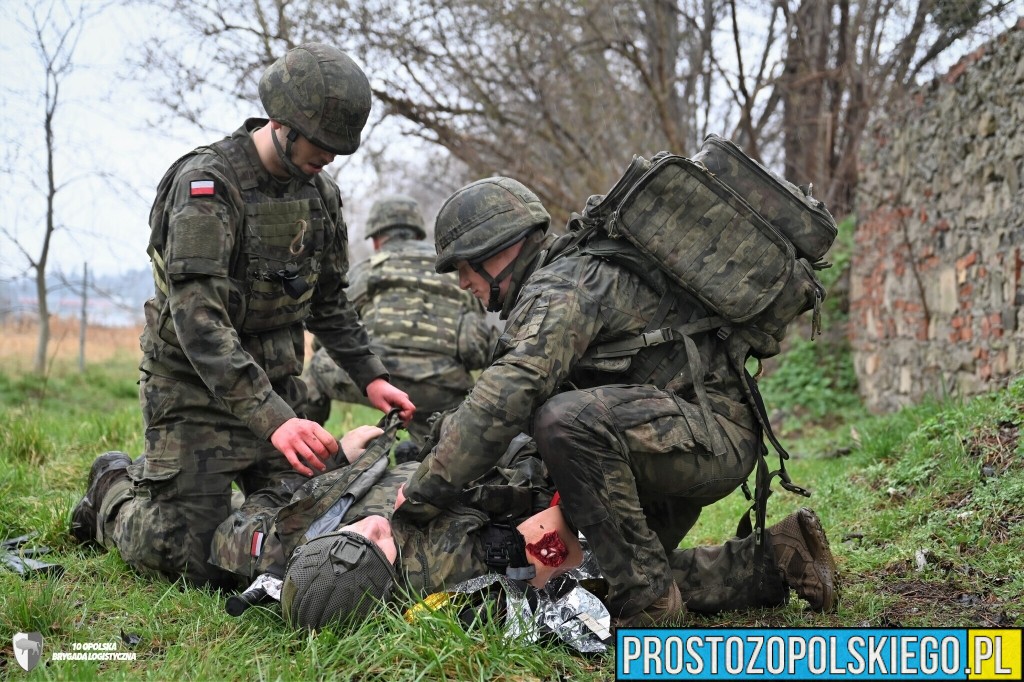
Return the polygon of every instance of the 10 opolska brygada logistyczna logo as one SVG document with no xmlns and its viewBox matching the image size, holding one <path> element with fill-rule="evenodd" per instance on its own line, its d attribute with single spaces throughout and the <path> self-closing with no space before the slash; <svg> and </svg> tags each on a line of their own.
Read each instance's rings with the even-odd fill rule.
<svg viewBox="0 0 1024 682">
<path fill-rule="evenodd" d="M 12 645 L 17 663 L 26 671 L 31 671 L 38 663 L 42 654 L 43 639 L 41 634 L 37 632 L 26 633 L 22 632 L 18 632 L 13 637 Z"/>
<path fill-rule="evenodd" d="M 70 651 L 55 651 L 49 658 L 49 662 L 90 661 L 135 661 L 138 654 L 128 651 L 122 651 L 119 643 L 115 641 L 107 642 L 75 642 L 70 644 Z M 16 661 L 24 671 L 30 672 L 44 659 L 45 649 L 43 637 L 39 632 L 18 632 L 13 636 L 12 645 Z"/>
</svg>

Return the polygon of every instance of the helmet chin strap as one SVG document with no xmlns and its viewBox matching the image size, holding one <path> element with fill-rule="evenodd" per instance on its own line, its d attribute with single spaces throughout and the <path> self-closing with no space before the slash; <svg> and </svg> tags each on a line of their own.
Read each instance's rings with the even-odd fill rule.
<svg viewBox="0 0 1024 682">
<path fill-rule="evenodd" d="M 515 266 L 516 260 L 514 259 L 499 273 L 493 277 L 488 273 L 484 267 L 483 262 L 469 262 L 470 266 L 483 278 L 489 283 L 490 289 L 489 299 L 486 308 L 487 312 L 498 312 L 502 309 L 499 299 L 501 282 L 510 277 Z"/>
<path fill-rule="evenodd" d="M 299 134 L 295 129 L 289 129 L 287 136 L 287 147 L 282 147 L 276 130 L 271 129 L 271 135 L 275 148 L 279 158 L 292 176 L 304 182 L 309 182 L 313 176 L 305 173 L 292 161 L 291 157 L 292 147 Z"/>
</svg>

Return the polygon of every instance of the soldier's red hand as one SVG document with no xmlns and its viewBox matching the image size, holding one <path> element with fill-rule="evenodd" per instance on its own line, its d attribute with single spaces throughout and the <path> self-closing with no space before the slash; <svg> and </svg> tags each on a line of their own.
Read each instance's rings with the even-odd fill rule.
<svg viewBox="0 0 1024 682">
<path fill-rule="evenodd" d="M 367 398 L 371 405 L 386 413 L 395 408 L 400 409 L 399 417 L 406 426 L 410 422 L 416 409 L 406 393 L 397 388 L 384 379 L 379 378 L 369 383 L 366 390 Z"/>
<path fill-rule="evenodd" d="M 273 446 L 283 454 L 294 470 L 307 476 L 313 476 L 315 471 L 325 471 L 324 461 L 339 450 L 338 441 L 317 422 L 298 418 L 293 418 L 288 420 L 273 433 L 270 440 Z"/>
</svg>

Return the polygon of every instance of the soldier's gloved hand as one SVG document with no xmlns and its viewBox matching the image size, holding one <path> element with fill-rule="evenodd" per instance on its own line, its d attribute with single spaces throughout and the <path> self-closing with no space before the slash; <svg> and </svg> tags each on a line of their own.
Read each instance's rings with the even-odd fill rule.
<svg viewBox="0 0 1024 682">
<path fill-rule="evenodd" d="M 313 421 L 295 417 L 286 421 L 272 434 L 270 439 L 273 446 L 283 454 L 293 469 L 306 476 L 313 476 L 315 471 L 325 471 L 324 461 L 338 452 L 339 445 L 336 439 L 319 424 Z"/>
<path fill-rule="evenodd" d="M 368 384 L 366 388 L 366 395 L 371 405 L 386 413 L 397 407 L 400 411 L 399 416 L 404 425 L 408 425 L 414 415 L 416 408 L 406 393 L 397 388 L 382 378 L 377 378 Z"/>
<path fill-rule="evenodd" d="M 384 433 L 382 428 L 372 425 L 364 425 L 355 428 L 346 433 L 339 441 L 342 450 L 346 458 L 350 464 L 356 461 L 363 453 L 368 446 L 370 441 Z"/>
</svg>

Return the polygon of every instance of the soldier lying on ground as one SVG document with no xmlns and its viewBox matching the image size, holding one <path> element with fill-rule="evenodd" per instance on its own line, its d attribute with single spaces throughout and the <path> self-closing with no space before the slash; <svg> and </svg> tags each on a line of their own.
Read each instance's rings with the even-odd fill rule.
<svg viewBox="0 0 1024 682">
<path fill-rule="evenodd" d="M 213 565 L 238 577 L 238 585 L 268 571 L 284 577 L 288 557 L 289 586 L 282 595 L 287 618 L 296 625 L 311 627 L 366 614 L 373 604 L 364 598 L 387 599 L 399 588 L 424 595 L 495 570 L 538 586 L 578 565 L 581 555 L 577 536 L 567 523 L 560 506 L 551 506 L 553 490 L 531 441 L 520 436 L 491 471 L 468 485 L 453 505 L 422 527 L 392 514 L 402 500 L 402 488 L 416 474 L 416 462 L 388 468 L 359 495 L 331 527 L 306 539 L 315 518 L 297 515 L 285 522 L 278 491 L 255 493 L 217 529 L 211 549 Z M 706 613 L 786 604 L 791 587 L 804 597 L 835 579 L 833 558 L 815 514 L 802 509 L 768 529 L 773 570 L 761 590 L 756 589 L 752 538 L 733 539 L 720 546 L 703 546 L 669 553 L 671 574 L 690 610 Z M 351 485 L 377 458 L 384 465 L 392 442 L 378 427 L 362 426 L 341 438 L 338 460 L 328 463 L 328 471 L 307 482 L 293 497 L 291 505 L 349 475 Z M 87 494 L 99 509 L 106 509 L 105 493 L 129 476 L 125 468 L 93 467 Z M 128 459 L 123 453 L 107 453 L 96 460 L 101 463 L 112 457 Z M 92 527 L 92 540 L 103 538 L 99 528 Z"/>
<path fill-rule="evenodd" d="M 365 615 L 371 605 L 365 598 L 388 599 L 396 587 L 422 596 L 490 572 L 500 572 L 538 587 L 579 564 L 582 557 L 581 546 L 558 505 L 549 506 L 553 496 L 543 463 L 537 458 L 532 442 L 520 436 L 492 471 L 468 485 L 457 503 L 422 527 L 393 515 L 396 504 L 401 504 L 402 487 L 416 472 L 415 462 L 393 467 L 352 504 L 332 532 L 312 538 L 292 552 L 282 597 L 285 614 L 293 624 L 315 628 L 332 620 Z M 722 545 L 676 550 L 669 555 L 672 576 L 690 610 L 707 613 L 786 604 L 791 587 L 803 596 L 834 579 L 835 564 L 815 513 L 802 508 L 770 528 L 772 571 L 758 591 L 752 539 L 733 539 Z M 251 579 L 268 565 L 283 564 L 283 556 L 271 557 L 278 549 L 264 543 L 261 560 L 252 568 L 253 528 L 265 526 L 256 517 L 267 510 L 247 504 L 217 530 L 212 553 L 215 563 Z M 360 427 L 343 436 L 340 447 L 352 463 L 381 446 L 376 441 L 364 455 L 367 442 L 382 432 L 377 427 Z M 511 557 L 507 564 L 487 559 L 503 553 Z"/>
</svg>

